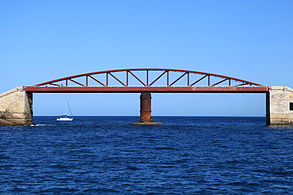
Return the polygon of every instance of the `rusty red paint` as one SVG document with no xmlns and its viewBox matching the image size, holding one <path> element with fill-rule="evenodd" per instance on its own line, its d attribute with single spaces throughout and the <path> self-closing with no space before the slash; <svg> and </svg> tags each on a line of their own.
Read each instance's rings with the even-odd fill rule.
<svg viewBox="0 0 293 195">
<path fill-rule="evenodd" d="M 89 73 L 76 75 L 62 78 L 42 83 L 36 85 L 34 86 L 41 87 L 47 85 L 51 85 L 53 84 L 58 85 L 56 82 L 66 81 L 66 86 L 68 86 L 68 80 L 70 80 L 74 82 L 73 78 L 86 77 L 91 77 L 91 79 L 93 75 L 104 74 L 106 74 L 106 86 L 108 86 L 109 75 L 119 82 L 121 84 L 126 87 L 128 86 L 128 73 L 129 73 L 135 78 L 144 86 L 148 86 L 149 82 L 149 73 L 152 71 L 161 71 L 164 73 L 157 78 L 156 77 L 152 83 L 151 81 L 151 85 L 160 78 L 163 74 L 167 73 L 167 77 L 166 86 L 169 86 L 170 78 L 170 72 L 183 72 L 183 73 L 181 77 L 180 77 L 171 83 L 170 87 L 180 79 L 186 74 L 188 74 L 187 80 L 188 79 L 187 83 L 191 82 L 190 79 L 189 74 L 193 73 L 194 74 L 198 74 L 203 76 L 198 80 L 192 83 L 190 86 L 194 85 L 203 79 L 207 78 L 208 76 L 208 86 L 215 86 L 215 84 L 210 83 L 210 77 L 214 77 L 221 78 L 229 80 L 229 84 L 230 86 L 232 80 L 234 81 L 243 83 L 245 85 L 262 86 L 264 86 L 259 84 L 231 77 L 215 74 L 203 72 L 173 69 L 169 69 L 151 68 L 146 69 L 141 68 L 139 69 L 128 69 L 112 70 L 96 72 Z M 114 75 L 115 72 L 126 72 L 126 76 L 125 80 L 127 80 L 126 84 L 116 77 Z M 145 79 L 140 78 L 135 74 L 133 73 L 136 71 L 146 71 L 146 82 L 142 81 Z M 86 85 L 86 82 L 85 84 L 79 83 L 75 83 L 81 85 Z"/>
<path fill-rule="evenodd" d="M 226 78 L 212 85 L 211 87 L 213 87 L 221 83 L 227 81 L 225 80 L 229 80 Z"/>
<path fill-rule="evenodd" d="M 171 87 L 173 85 L 188 73 L 186 72 L 184 73 L 174 81 L 168 86 Z"/>
<path fill-rule="evenodd" d="M 89 75 L 89 77 L 103 86 L 106 87 L 106 85 L 95 78 L 93 76 Z"/>
<path fill-rule="evenodd" d="M 129 73 L 141 83 L 145 86 L 147 85 L 133 73 L 130 71 L 128 71 Z"/>
<path fill-rule="evenodd" d="M 204 75 L 204 76 L 200 78 L 190 85 L 189 84 L 190 87 L 194 85 L 202 80 L 208 76 L 209 75 Z"/>
<path fill-rule="evenodd" d="M 140 122 L 152 122 L 151 109 L 151 93 L 147 92 L 142 92 L 140 96 Z"/>
<path fill-rule="evenodd" d="M 84 85 L 72 79 L 68 79 L 71 81 L 81 86 L 85 86 Z"/>
<path fill-rule="evenodd" d="M 26 92 L 41 93 L 137 93 L 142 92 L 163 93 L 265 93 L 269 91 L 269 89 L 267 86 L 253 87 L 44 87 L 29 86 L 25 87 Z"/>
<path fill-rule="evenodd" d="M 110 72 L 109 74 L 117 81 L 123 85 L 124 86 L 126 86 L 126 84 L 125 84 L 115 76 Z"/>
</svg>

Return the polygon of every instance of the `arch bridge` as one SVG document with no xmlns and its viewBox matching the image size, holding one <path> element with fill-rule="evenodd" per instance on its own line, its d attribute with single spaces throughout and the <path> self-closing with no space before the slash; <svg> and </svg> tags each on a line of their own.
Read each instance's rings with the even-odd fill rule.
<svg viewBox="0 0 293 195">
<path fill-rule="evenodd" d="M 271 87 L 240 79 L 222 75 L 203 72 L 173 69 L 149 68 L 140 68 L 138 69 L 125 69 L 101 71 L 82 74 L 57 79 L 30 86 L 19 87 L 11 90 L 0 95 L 0 124 L 13 125 L 27 125 L 32 123 L 32 94 L 35 93 L 141 93 L 140 100 L 140 122 L 135 124 L 159 124 L 152 121 L 151 110 L 151 93 L 262 93 L 266 94 L 267 124 L 293 124 L 293 90 L 287 87 Z"/>
<path fill-rule="evenodd" d="M 108 93 L 112 92 L 119 93 L 155 92 L 159 93 L 170 92 L 174 93 L 187 92 L 202 92 L 211 93 L 218 92 L 223 93 L 228 92 L 239 93 L 243 92 L 248 93 L 262 93 L 268 91 L 268 87 L 255 83 L 231 77 L 215 74 L 203 72 L 173 69 L 147 68 L 149 69 L 124 69 L 95 72 L 66 77 L 42 83 L 32 86 L 25 87 L 25 90 L 29 92 L 40 93 L 75 93 L 100 93 L 104 92 Z"/>
</svg>

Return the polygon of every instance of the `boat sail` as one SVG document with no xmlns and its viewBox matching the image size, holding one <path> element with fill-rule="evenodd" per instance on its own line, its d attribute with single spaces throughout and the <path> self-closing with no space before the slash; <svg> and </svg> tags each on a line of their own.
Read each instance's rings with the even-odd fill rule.
<svg viewBox="0 0 293 195">
<path fill-rule="evenodd" d="M 72 113 L 71 109 L 67 100 L 67 98 L 65 98 L 65 100 L 67 108 L 65 113 L 67 113 L 67 111 L 68 109 L 70 113 L 70 117 L 69 118 L 66 114 L 64 115 L 59 116 L 56 120 L 59 121 L 71 121 L 75 118 L 72 117 Z"/>
</svg>

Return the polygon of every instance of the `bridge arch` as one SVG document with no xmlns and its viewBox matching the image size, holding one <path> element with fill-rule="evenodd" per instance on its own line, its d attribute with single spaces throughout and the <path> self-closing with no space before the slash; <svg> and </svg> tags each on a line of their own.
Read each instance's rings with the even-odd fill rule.
<svg viewBox="0 0 293 195">
<path fill-rule="evenodd" d="M 141 87 L 152 88 L 160 80 L 165 76 L 164 82 L 160 84 L 160 87 L 168 88 L 181 87 L 189 88 L 198 87 L 207 87 L 211 88 L 218 87 L 264 87 L 266 86 L 260 84 L 232 77 L 217 74 L 195 71 L 175 69 L 147 68 L 139 68 L 135 69 L 122 69 L 94 72 L 76 75 L 53 80 L 34 85 L 33 87 L 101 87 L 105 88 L 114 87 Z M 129 82 L 130 78 L 135 79 L 139 84 L 134 85 Z M 113 85 L 108 82 L 112 79 L 116 81 L 116 85 Z M 179 74 L 176 78 L 171 79 L 171 75 L 176 73 Z M 156 76 L 151 78 L 151 75 L 160 72 Z M 101 81 L 101 75 L 104 78 Z M 182 80 L 185 80 L 183 85 Z M 180 86 L 177 85 L 180 81 Z M 119 76 L 116 75 L 119 73 Z M 139 71 L 139 75 L 137 74 Z"/>
</svg>

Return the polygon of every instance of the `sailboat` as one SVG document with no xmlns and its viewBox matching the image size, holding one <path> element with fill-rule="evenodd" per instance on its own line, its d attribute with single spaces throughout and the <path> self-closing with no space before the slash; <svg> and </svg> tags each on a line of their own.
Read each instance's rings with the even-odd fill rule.
<svg viewBox="0 0 293 195">
<path fill-rule="evenodd" d="M 65 97 L 65 101 L 68 109 L 71 115 L 70 114 L 71 117 L 66 116 L 68 115 L 62 115 L 60 116 L 55 120 L 60 121 L 72 121 L 73 119 L 71 109 L 66 98 Z"/>
</svg>

